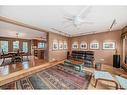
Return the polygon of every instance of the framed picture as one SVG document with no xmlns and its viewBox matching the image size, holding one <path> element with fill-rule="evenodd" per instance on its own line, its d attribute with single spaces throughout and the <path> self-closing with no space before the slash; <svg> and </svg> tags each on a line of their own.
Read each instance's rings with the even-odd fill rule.
<svg viewBox="0 0 127 95">
<path fill-rule="evenodd" d="M 78 42 L 74 42 L 72 45 L 72 49 L 78 49 Z"/>
<path fill-rule="evenodd" d="M 91 43 L 90 44 L 90 49 L 99 49 L 99 42 L 93 42 Z"/>
<path fill-rule="evenodd" d="M 116 47 L 115 42 L 104 42 L 103 45 L 103 49 L 115 49 Z"/>
<path fill-rule="evenodd" d="M 58 50 L 58 42 L 59 41 L 55 40 L 53 42 L 53 50 Z"/>
<path fill-rule="evenodd" d="M 64 40 L 63 49 L 67 49 L 68 47 L 67 46 L 67 42 L 65 41 Z"/>
<path fill-rule="evenodd" d="M 80 45 L 80 49 L 87 49 L 87 43 L 85 42 L 81 42 Z"/>
<path fill-rule="evenodd" d="M 59 43 L 59 50 L 62 50 L 63 48 L 63 42 L 61 40 Z"/>
</svg>

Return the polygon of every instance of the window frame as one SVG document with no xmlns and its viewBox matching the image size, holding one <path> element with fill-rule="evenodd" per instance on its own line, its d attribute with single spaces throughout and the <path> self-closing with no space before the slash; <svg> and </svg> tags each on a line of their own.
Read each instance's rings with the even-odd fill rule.
<svg viewBox="0 0 127 95">
<path fill-rule="evenodd" d="M 27 52 L 25 51 L 23 49 L 23 45 L 24 47 L 23 43 L 27 43 L 27 51 L 28 53 L 29 51 L 29 45 L 28 47 L 29 42 L 25 41 L 23 41 L 22 44 L 22 51 L 25 52 Z"/>
<path fill-rule="evenodd" d="M 16 49 L 20 49 L 20 41 L 18 40 L 13 40 L 12 43 L 12 50 L 15 51 L 14 48 L 14 43 L 14 42 L 18 41 L 18 48 L 15 48 Z"/>
<path fill-rule="evenodd" d="M 0 40 L 0 48 L 1 46 L 1 41 L 7 41 L 8 45 L 7 43 L 8 48 L 7 46 L 7 51 L 4 52 L 8 52 L 9 50 L 9 41 L 7 40 Z M 3 51 L 4 51 L 4 50 L 3 49 Z"/>
<path fill-rule="evenodd" d="M 45 49 L 45 42 L 38 42 L 37 47 L 39 49 Z M 39 47 L 39 44 L 42 43 L 44 47 Z"/>
</svg>

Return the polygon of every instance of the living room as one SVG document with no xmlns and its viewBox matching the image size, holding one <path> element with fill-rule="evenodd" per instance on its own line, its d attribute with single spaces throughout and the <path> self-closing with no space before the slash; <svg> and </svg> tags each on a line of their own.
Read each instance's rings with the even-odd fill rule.
<svg viewBox="0 0 127 95">
<path fill-rule="evenodd" d="M 92 89 L 101 90 L 99 89 L 112 90 L 116 89 L 120 90 L 123 89 L 127 89 L 126 82 L 127 84 L 127 20 L 126 22 L 127 12 L 126 14 L 127 6 L 0 6 L 0 56 L 0 89 L 12 89 L 10 90 L 18 89 L 22 90 L 23 89 L 36 89 L 36 90 L 40 89 L 44 90 L 51 89 L 63 90 L 67 89 L 72 90 L 76 89 L 89 90 L 94 90 Z"/>
</svg>

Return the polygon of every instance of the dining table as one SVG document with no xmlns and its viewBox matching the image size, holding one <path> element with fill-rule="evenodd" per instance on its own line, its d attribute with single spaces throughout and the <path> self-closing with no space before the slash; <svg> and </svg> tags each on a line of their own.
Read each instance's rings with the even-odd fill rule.
<svg viewBox="0 0 127 95">
<path fill-rule="evenodd" d="M 26 52 L 20 51 L 18 52 L 8 52 L 3 54 L 6 55 L 7 55 L 12 57 L 11 62 L 15 62 L 15 61 L 17 57 L 21 58 L 22 61 L 23 57 L 22 55 Z"/>
</svg>

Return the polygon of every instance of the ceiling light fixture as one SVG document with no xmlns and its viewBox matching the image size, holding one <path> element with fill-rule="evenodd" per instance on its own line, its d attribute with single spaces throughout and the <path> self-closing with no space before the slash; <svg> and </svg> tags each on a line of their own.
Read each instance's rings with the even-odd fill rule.
<svg viewBox="0 0 127 95">
<path fill-rule="evenodd" d="M 116 21 L 116 20 L 115 18 L 112 22 L 112 24 L 110 26 L 109 31 L 111 31 L 114 25 L 117 24 Z"/>
<path fill-rule="evenodd" d="M 19 33 L 16 33 L 16 37 L 18 38 L 19 37 Z"/>
<path fill-rule="evenodd" d="M 22 33 L 21 32 L 17 32 L 16 35 L 17 38 L 22 37 Z"/>
</svg>

